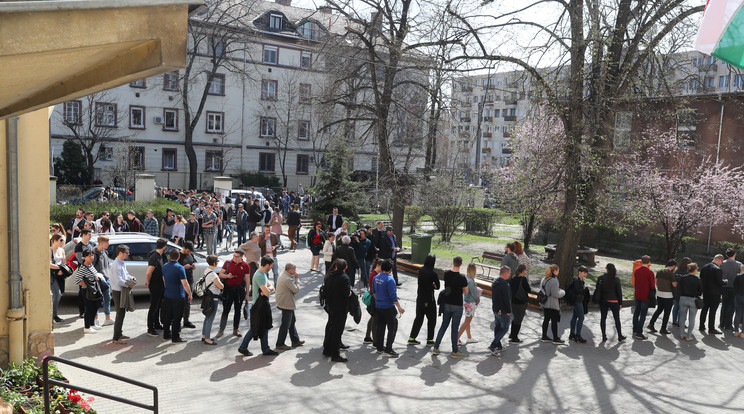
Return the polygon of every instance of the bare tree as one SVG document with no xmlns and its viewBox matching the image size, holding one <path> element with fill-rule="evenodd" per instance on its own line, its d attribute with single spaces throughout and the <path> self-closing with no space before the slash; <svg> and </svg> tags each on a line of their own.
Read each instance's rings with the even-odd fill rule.
<svg viewBox="0 0 744 414">
<path fill-rule="evenodd" d="M 138 148 L 133 145 L 137 143 L 130 137 L 121 137 L 113 144 L 112 155 L 113 166 L 111 168 L 110 173 L 113 179 L 114 177 L 122 188 L 129 189 L 135 186 L 138 167 L 142 167 L 141 163 L 145 160 L 138 158 L 143 155 Z"/>
</svg>

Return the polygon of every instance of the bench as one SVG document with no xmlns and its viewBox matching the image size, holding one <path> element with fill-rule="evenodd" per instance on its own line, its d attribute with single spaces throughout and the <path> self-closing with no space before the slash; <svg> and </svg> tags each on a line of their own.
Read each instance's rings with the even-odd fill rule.
<svg viewBox="0 0 744 414">
<path fill-rule="evenodd" d="M 593 266 L 596 262 L 595 257 L 599 249 L 593 248 L 580 246 L 577 251 L 577 255 L 576 262 L 586 263 Z M 557 249 L 557 245 L 553 244 L 549 244 L 545 246 L 545 250 L 547 254 L 547 260 L 550 261 L 554 260 Z"/>
<path fill-rule="evenodd" d="M 506 254 L 501 253 L 486 251 L 485 250 L 481 256 L 473 256 L 471 259 L 471 263 L 481 267 L 482 274 L 486 276 L 485 272 L 488 271 L 487 277 L 491 278 L 490 273 L 493 270 L 499 270 L 500 266 L 489 264 L 484 262 L 486 259 L 501 262 Z"/>
</svg>

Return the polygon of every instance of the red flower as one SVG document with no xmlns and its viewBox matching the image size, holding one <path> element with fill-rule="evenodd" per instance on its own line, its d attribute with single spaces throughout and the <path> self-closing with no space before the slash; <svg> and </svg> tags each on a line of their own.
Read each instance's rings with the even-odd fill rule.
<svg viewBox="0 0 744 414">
<path fill-rule="evenodd" d="M 82 397 L 78 395 L 70 394 L 69 394 L 67 398 L 71 401 L 76 403 L 82 400 Z"/>
</svg>

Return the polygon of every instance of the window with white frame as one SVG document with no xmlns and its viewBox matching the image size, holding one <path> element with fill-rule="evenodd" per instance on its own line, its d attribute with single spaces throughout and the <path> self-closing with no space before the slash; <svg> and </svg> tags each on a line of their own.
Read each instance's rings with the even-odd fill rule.
<svg viewBox="0 0 744 414">
<path fill-rule="evenodd" d="M 311 127 L 310 121 L 299 121 L 298 124 L 298 139 L 301 140 L 309 140 L 310 138 L 310 125 Z"/>
<path fill-rule="evenodd" d="M 163 110 L 163 130 L 172 131 L 178 131 L 178 109 L 167 109 L 167 108 Z"/>
<path fill-rule="evenodd" d="M 630 144 L 630 137 L 632 125 L 632 112 L 616 112 L 615 119 L 613 143 L 615 148 L 628 148 Z"/>
<path fill-rule="evenodd" d="M 270 29 L 280 31 L 278 30 L 282 30 L 282 15 L 278 14 L 273 14 L 273 12 L 270 16 L 270 23 L 269 25 Z"/>
<path fill-rule="evenodd" d="M 311 101 L 311 84 L 300 83 L 299 86 L 299 103 L 304 104 L 310 103 Z"/>
<path fill-rule="evenodd" d="M 102 144 L 99 146 L 98 159 L 98 160 L 103 161 L 111 161 L 113 158 L 113 148 Z"/>
<path fill-rule="evenodd" d="M 177 150 L 174 148 L 162 148 L 162 165 L 161 169 L 168 171 L 173 171 L 177 170 L 177 157 L 176 159 Z"/>
<path fill-rule="evenodd" d="M 310 69 L 312 65 L 312 53 L 310 52 L 303 51 L 301 53 L 300 66 L 301 68 Z"/>
<path fill-rule="evenodd" d="M 96 114 L 96 126 L 111 127 L 116 127 L 117 121 L 117 105 L 111 103 L 95 102 Z"/>
<path fill-rule="evenodd" d="M 261 97 L 262 100 L 276 100 L 277 98 L 278 82 L 275 80 L 262 80 Z"/>
<path fill-rule="evenodd" d="M 209 82 L 208 95 L 216 95 L 225 96 L 225 74 L 214 74 L 213 79 Z"/>
<path fill-rule="evenodd" d="M 697 110 L 689 108 L 677 111 L 676 116 L 676 122 L 677 142 L 680 147 L 694 147 L 696 142 L 697 134 L 698 115 Z"/>
<path fill-rule="evenodd" d="M 309 174 L 309 155 L 303 154 L 298 154 L 297 157 L 296 170 L 296 174 L 300 175 L 304 175 Z"/>
<path fill-rule="evenodd" d="M 163 90 L 170 91 L 178 91 L 179 82 L 179 78 L 178 71 L 168 72 L 163 75 Z"/>
<path fill-rule="evenodd" d="M 64 103 L 64 123 L 72 125 L 79 125 L 82 123 L 81 118 L 81 108 L 82 104 L 81 101 L 69 101 Z"/>
<path fill-rule="evenodd" d="M 313 40 L 317 40 L 320 36 L 320 30 L 317 24 L 313 22 L 308 21 L 299 26 L 298 30 L 301 35 L 307 39 Z"/>
<path fill-rule="evenodd" d="M 222 170 L 223 160 L 223 155 L 222 151 L 209 150 L 205 152 L 206 159 L 205 164 L 206 168 L 204 169 L 207 171 L 213 172 Z"/>
<path fill-rule="evenodd" d="M 729 85 L 730 79 L 730 75 L 726 75 L 724 76 L 720 76 L 719 79 L 718 87 L 728 87 Z"/>
<path fill-rule="evenodd" d="M 260 120 L 260 137 L 274 137 L 276 133 L 276 119 L 272 118 L 262 117 Z"/>
<path fill-rule="evenodd" d="M 134 81 L 129 84 L 130 87 L 139 88 L 146 88 L 146 83 L 145 79 L 141 79 Z"/>
<path fill-rule="evenodd" d="M 129 147 L 129 163 L 130 169 L 140 170 L 145 168 L 145 148 L 140 146 Z"/>
<path fill-rule="evenodd" d="M 272 173 L 275 171 L 275 153 L 259 153 L 259 172 L 263 172 Z"/>
<path fill-rule="evenodd" d="M 224 112 L 211 112 L 207 111 L 207 120 L 206 133 L 220 133 L 224 132 Z"/>
<path fill-rule="evenodd" d="M 134 129 L 145 129 L 145 107 L 131 105 L 129 111 L 129 128 Z"/>
<path fill-rule="evenodd" d="M 263 63 L 272 64 L 278 64 L 278 48 L 274 46 L 263 45 Z"/>
</svg>

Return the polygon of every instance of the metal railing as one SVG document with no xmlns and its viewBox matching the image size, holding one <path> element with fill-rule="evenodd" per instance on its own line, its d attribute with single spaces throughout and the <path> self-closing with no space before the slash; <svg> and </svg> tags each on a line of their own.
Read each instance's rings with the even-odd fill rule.
<svg viewBox="0 0 744 414">
<path fill-rule="evenodd" d="M 55 356 L 48 356 L 43 359 L 43 381 L 45 414 L 51 413 L 50 400 L 50 385 L 76 390 L 88 394 L 94 395 L 116 401 L 127 405 L 134 406 L 158 413 L 158 391 L 157 387 L 134 380 L 98 369 Z M 48 365 L 50 361 L 54 361 L 107 377 L 153 391 L 153 404 L 151 405 L 131 400 L 88 388 L 79 386 L 49 378 L 49 370 Z"/>
</svg>

